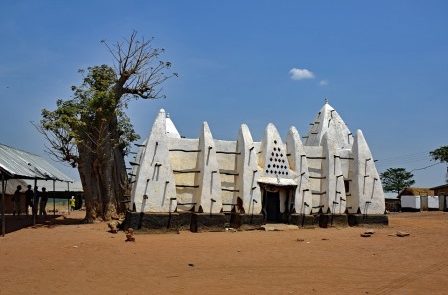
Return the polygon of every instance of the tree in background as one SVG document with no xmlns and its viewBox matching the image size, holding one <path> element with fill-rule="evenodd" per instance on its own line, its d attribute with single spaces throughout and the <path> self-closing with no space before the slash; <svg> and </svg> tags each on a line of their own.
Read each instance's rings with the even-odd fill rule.
<svg viewBox="0 0 448 295">
<path fill-rule="evenodd" d="M 125 210 L 124 196 L 128 188 L 128 181 L 125 163 L 125 156 L 129 150 L 131 143 L 139 138 L 125 112 L 129 101 L 133 99 L 154 99 L 161 98 L 161 86 L 168 78 L 178 75 L 168 72 L 172 63 L 160 60 L 164 50 L 152 47 L 152 41 L 137 37 L 137 33 L 133 32 L 128 39 L 109 45 L 106 41 L 101 41 L 106 47 L 114 59 L 114 66 L 103 65 L 90 67 L 85 71 L 79 70 L 84 77 L 81 85 L 72 87 L 73 94 L 71 99 L 58 99 L 55 110 L 42 109 L 42 118 L 38 127 L 49 143 L 48 150 L 56 159 L 66 162 L 78 169 L 84 192 L 86 204 L 86 213 L 85 222 L 92 222 L 97 219 L 109 220 L 116 217 Z"/>
<path fill-rule="evenodd" d="M 385 172 L 381 173 L 380 177 L 383 185 L 384 190 L 387 192 L 394 192 L 398 193 L 405 188 L 412 186 L 415 182 L 413 179 L 413 174 L 407 171 L 403 168 L 388 168 Z"/>
<path fill-rule="evenodd" d="M 448 146 L 441 146 L 441 147 L 434 150 L 430 152 L 430 157 L 435 161 L 440 161 L 440 162 L 448 164 Z M 446 183 L 448 183 L 448 166 L 447 168 Z"/>
</svg>

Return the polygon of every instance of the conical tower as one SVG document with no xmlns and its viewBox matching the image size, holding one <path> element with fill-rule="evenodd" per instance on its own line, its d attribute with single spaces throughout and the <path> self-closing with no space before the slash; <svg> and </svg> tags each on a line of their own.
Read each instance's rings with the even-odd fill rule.
<svg viewBox="0 0 448 295">
<path fill-rule="evenodd" d="M 176 206 L 176 200 L 170 199 L 176 195 L 175 182 L 169 158 L 169 153 L 167 133 L 166 116 L 165 110 L 161 109 L 153 125 L 149 136 L 145 144 L 141 146 L 142 150 L 139 153 L 139 162 L 133 164 L 138 166 L 132 193 L 133 197 L 132 202 L 137 212 L 169 212 L 175 210 Z"/>
<path fill-rule="evenodd" d="M 325 104 L 318 113 L 313 122 L 310 123 L 311 127 L 306 137 L 305 144 L 307 146 L 322 146 L 322 141 L 325 133 L 331 128 L 335 135 L 337 148 L 351 148 L 353 142 L 353 138 L 352 134 L 340 116 L 332 106 L 331 107 L 326 99 Z"/>
<path fill-rule="evenodd" d="M 166 113 L 166 133 L 167 137 L 174 138 L 181 138 L 180 134 L 177 129 L 170 117 L 169 113 Z"/>
<path fill-rule="evenodd" d="M 353 157 L 352 170 L 355 176 L 353 180 L 353 195 L 351 199 L 351 213 L 374 214 L 383 214 L 385 210 L 385 200 L 380 178 L 376 168 L 374 159 L 361 130 L 357 130 L 353 147 Z"/>
</svg>

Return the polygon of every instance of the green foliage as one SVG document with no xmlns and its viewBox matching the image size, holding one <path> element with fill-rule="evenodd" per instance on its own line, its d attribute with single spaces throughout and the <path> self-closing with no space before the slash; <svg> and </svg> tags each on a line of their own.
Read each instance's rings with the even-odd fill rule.
<svg viewBox="0 0 448 295">
<path fill-rule="evenodd" d="M 413 179 L 413 174 L 407 171 L 403 168 L 389 168 L 384 172 L 380 175 L 384 190 L 387 192 L 394 192 L 398 193 L 404 188 L 412 186 L 415 182 Z"/>
<path fill-rule="evenodd" d="M 441 162 L 448 163 L 448 146 L 441 146 L 441 147 L 434 150 L 430 152 L 430 157 L 435 161 L 439 161 Z"/>
<path fill-rule="evenodd" d="M 135 132 L 128 116 L 124 112 L 127 104 L 121 102 L 121 96 L 117 96 L 114 90 L 114 87 L 117 80 L 117 76 L 113 68 L 106 65 L 89 67 L 81 85 L 72 87 L 73 97 L 67 100 L 58 100 L 56 109 L 52 111 L 46 109 L 42 110 L 41 128 L 49 134 L 53 134 L 53 153 L 58 159 L 69 162 L 75 167 L 78 159 L 77 150 L 80 146 L 91 149 L 100 144 L 113 131 L 108 128 L 115 120 L 117 123 L 117 131 L 118 137 L 113 144 L 120 146 L 124 154 L 128 151 L 131 142 L 139 139 L 139 137 Z"/>
</svg>

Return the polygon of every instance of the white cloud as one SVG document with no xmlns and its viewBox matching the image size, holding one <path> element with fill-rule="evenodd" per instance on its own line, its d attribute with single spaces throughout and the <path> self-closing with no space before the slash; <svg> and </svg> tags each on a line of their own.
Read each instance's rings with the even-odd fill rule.
<svg viewBox="0 0 448 295">
<path fill-rule="evenodd" d="M 314 73 L 307 69 L 293 68 L 289 71 L 289 72 L 291 76 L 291 79 L 296 80 L 308 79 L 312 79 L 315 77 Z"/>
<path fill-rule="evenodd" d="M 327 86 L 329 84 L 328 80 L 321 80 L 319 83 L 320 86 Z"/>
</svg>

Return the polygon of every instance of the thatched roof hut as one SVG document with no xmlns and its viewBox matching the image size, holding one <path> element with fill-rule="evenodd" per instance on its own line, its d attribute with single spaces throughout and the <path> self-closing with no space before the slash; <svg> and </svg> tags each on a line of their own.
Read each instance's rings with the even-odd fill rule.
<svg viewBox="0 0 448 295">
<path fill-rule="evenodd" d="M 401 196 L 432 196 L 434 195 L 434 191 L 433 190 L 429 188 L 413 187 L 409 187 L 404 189 L 398 194 L 398 198 L 401 198 Z"/>
</svg>

